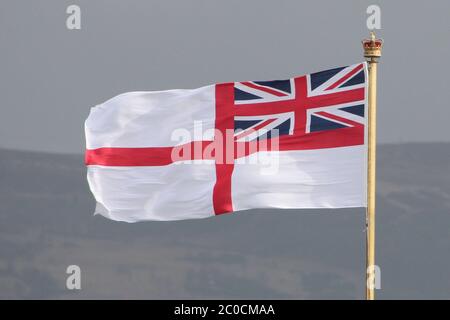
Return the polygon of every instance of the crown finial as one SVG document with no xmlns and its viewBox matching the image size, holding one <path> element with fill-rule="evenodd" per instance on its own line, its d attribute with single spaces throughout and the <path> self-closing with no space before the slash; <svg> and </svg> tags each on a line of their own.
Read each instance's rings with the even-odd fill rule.
<svg viewBox="0 0 450 320">
<path fill-rule="evenodd" d="M 374 32 L 372 30 L 370 34 L 370 39 L 365 39 L 362 41 L 364 52 L 364 56 L 368 61 L 373 62 L 377 62 L 379 57 L 381 57 L 381 52 L 383 43 L 383 39 L 377 39 Z"/>
</svg>

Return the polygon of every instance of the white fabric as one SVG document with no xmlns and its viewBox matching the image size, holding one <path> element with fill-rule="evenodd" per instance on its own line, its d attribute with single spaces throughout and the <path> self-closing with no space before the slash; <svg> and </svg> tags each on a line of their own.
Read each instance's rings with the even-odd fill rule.
<svg viewBox="0 0 450 320">
<path fill-rule="evenodd" d="M 201 122 L 203 131 L 215 129 L 215 86 L 211 85 L 200 88 L 188 90 L 173 90 L 149 92 L 130 92 L 119 95 L 91 109 L 90 115 L 85 123 L 86 143 L 87 149 L 94 149 L 102 147 L 165 147 L 177 145 L 171 138 L 174 130 L 181 128 L 185 129 L 194 134 L 194 121 Z"/>
<path fill-rule="evenodd" d="M 256 208 L 329 208 L 362 207 L 366 206 L 366 170 L 365 166 L 366 146 L 353 146 L 349 147 L 312 150 L 292 151 L 279 151 L 278 158 L 269 163 L 270 155 L 266 152 L 251 155 L 240 164 L 235 164 L 232 180 L 232 194 L 234 211 Z"/>
<path fill-rule="evenodd" d="M 203 161 L 203 164 L 173 164 L 166 166 L 144 167 L 119 167 L 89 166 L 88 173 L 88 179 L 90 187 L 97 201 L 96 214 L 100 214 L 110 219 L 119 221 L 134 222 L 145 220 L 172 220 L 204 218 L 214 215 L 212 203 L 212 194 L 215 181 L 215 164 L 211 161 Z"/>
</svg>

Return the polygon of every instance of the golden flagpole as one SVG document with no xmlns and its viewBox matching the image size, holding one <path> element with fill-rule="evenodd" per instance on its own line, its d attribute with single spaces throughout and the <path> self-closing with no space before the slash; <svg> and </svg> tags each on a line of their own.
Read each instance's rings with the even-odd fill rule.
<svg viewBox="0 0 450 320">
<path fill-rule="evenodd" d="M 364 50 L 364 56 L 368 64 L 368 76 L 369 80 L 368 85 L 368 161 L 367 184 L 367 200 L 366 223 L 366 300 L 375 300 L 375 220 L 376 174 L 376 104 L 377 82 L 377 65 L 378 61 L 381 56 L 381 51 L 383 43 L 381 39 L 376 39 L 374 32 L 371 32 L 371 37 L 362 41 Z"/>
</svg>

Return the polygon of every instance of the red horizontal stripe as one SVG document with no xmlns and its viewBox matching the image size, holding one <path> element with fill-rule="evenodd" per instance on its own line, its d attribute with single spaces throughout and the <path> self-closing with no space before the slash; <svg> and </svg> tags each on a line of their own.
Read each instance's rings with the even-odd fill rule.
<svg viewBox="0 0 450 320">
<path fill-rule="evenodd" d="M 138 148 L 106 147 L 94 149 L 87 149 L 85 155 L 85 161 L 86 165 L 122 166 L 163 166 L 173 163 L 172 154 L 175 148 L 190 148 L 191 152 L 191 160 L 203 159 L 203 150 L 213 142 L 209 141 L 198 141 L 175 147 L 150 147 Z M 196 150 L 201 150 L 200 153 L 194 151 Z M 209 159 L 213 159 L 211 156 Z"/>
<path fill-rule="evenodd" d="M 306 108 L 310 109 L 341 104 L 358 101 L 364 100 L 365 96 L 365 88 L 359 88 L 344 92 L 325 94 L 317 96 L 308 97 L 306 101 Z"/>
<path fill-rule="evenodd" d="M 161 166 L 168 165 L 174 162 L 171 156 L 174 147 L 129 148 L 109 148 L 90 149 L 86 150 L 85 159 L 86 165 L 121 166 Z M 359 126 L 319 132 L 315 132 L 304 135 L 284 136 L 279 137 L 279 151 L 306 150 L 351 146 L 364 144 L 364 127 L 358 123 Z M 234 142 L 234 159 L 250 155 L 259 151 L 274 151 L 272 145 L 269 139 L 269 143 L 260 143 L 255 145 L 256 141 L 250 142 Z M 188 144 L 191 149 L 191 160 L 202 159 L 217 160 L 215 152 L 212 155 L 204 153 L 206 149 L 213 142 L 209 141 L 203 142 L 195 142 Z M 224 158 L 222 154 L 217 154 L 218 162 L 223 162 Z M 201 154 L 195 153 L 193 148 L 201 149 Z"/>
</svg>

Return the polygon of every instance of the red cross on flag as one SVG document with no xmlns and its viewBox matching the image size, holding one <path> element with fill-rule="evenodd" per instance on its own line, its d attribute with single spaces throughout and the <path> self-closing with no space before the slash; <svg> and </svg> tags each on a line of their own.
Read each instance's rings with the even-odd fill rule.
<svg viewBox="0 0 450 320">
<path fill-rule="evenodd" d="M 86 159 L 89 186 L 97 202 L 96 212 L 110 219 L 131 222 L 147 220 L 172 220 L 200 218 L 254 208 L 337 208 L 366 206 L 367 104 L 367 67 L 365 62 L 284 80 L 235 82 L 211 85 L 196 89 L 124 93 L 92 108 L 85 125 L 86 139 Z"/>
</svg>

